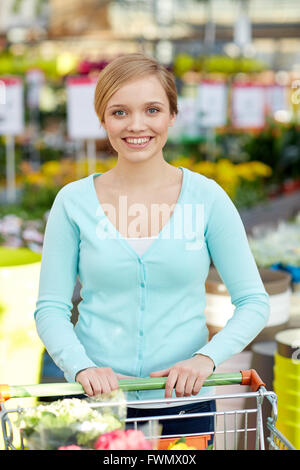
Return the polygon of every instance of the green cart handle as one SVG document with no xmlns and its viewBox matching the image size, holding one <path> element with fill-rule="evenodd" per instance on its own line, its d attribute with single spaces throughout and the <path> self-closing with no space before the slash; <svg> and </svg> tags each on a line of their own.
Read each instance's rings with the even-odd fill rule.
<svg viewBox="0 0 300 470">
<path fill-rule="evenodd" d="M 0 385 L 0 403 L 13 398 L 38 397 L 64 396 L 71 395 L 79 395 L 85 392 L 81 384 L 77 383 L 56 383 L 44 384 L 22 385 L 15 385 L 11 386 L 6 384 Z M 202 386 L 246 385 L 250 387 L 255 392 L 262 386 L 266 386 L 254 369 L 240 371 L 237 373 L 214 373 L 207 378 Z M 147 378 L 119 379 L 119 388 L 124 391 L 153 390 L 164 389 L 167 380 L 166 376 L 161 378 Z"/>
</svg>

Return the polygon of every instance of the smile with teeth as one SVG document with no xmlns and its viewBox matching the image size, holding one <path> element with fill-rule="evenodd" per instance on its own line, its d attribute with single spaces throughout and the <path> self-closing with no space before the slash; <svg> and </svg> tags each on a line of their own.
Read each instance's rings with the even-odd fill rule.
<svg viewBox="0 0 300 470">
<path fill-rule="evenodd" d="M 137 145 L 141 145 L 147 143 L 151 140 L 152 137 L 134 138 L 129 137 L 124 139 L 127 143 Z"/>
</svg>

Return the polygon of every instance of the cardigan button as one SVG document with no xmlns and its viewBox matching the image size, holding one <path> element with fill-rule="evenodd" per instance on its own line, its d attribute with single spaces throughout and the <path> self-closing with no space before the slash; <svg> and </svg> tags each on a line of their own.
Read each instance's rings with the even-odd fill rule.
<svg viewBox="0 0 300 470">
<path fill-rule="evenodd" d="M 145 283 L 143 282 L 141 282 L 141 287 L 144 288 L 145 287 Z"/>
</svg>

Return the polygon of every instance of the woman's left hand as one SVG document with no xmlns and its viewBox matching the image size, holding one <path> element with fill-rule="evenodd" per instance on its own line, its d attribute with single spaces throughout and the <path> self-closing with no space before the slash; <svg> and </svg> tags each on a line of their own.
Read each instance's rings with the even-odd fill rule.
<svg viewBox="0 0 300 470">
<path fill-rule="evenodd" d="M 214 367 L 214 362 L 210 357 L 198 354 L 191 358 L 177 363 L 173 366 L 167 369 L 150 373 L 150 377 L 168 377 L 165 387 L 165 398 L 171 398 L 174 387 L 175 387 L 175 391 L 176 397 L 185 397 L 198 394 L 206 378 L 212 374 Z"/>
</svg>

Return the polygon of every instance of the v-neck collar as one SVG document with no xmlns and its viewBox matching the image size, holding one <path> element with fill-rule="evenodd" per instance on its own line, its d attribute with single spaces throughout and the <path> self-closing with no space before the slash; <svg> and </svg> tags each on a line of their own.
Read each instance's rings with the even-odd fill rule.
<svg viewBox="0 0 300 470">
<path fill-rule="evenodd" d="M 98 211 L 100 211 L 102 220 L 105 220 L 105 225 L 109 227 L 120 241 L 124 247 L 140 261 L 145 258 L 148 254 L 156 245 L 161 238 L 164 232 L 170 225 L 173 221 L 175 212 L 178 210 L 178 206 L 182 203 L 184 196 L 186 186 L 187 174 L 187 170 L 183 167 L 179 166 L 182 172 L 182 180 L 180 193 L 176 203 L 173 211 L 167 222 L 163 227 L 157 236 L 157 238 L 154 238 L 152 243 L 146 251 L 140 256 L 127 241 L 127 237 L 125 237 L 119 232 L 106 215 L 98 198 L 94 182 L 94 178 L 99 175 L 101 175 L 104 173 L 94 173 L 89 176 L 93 198 L 95 202 Z"/>
</svg>

